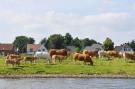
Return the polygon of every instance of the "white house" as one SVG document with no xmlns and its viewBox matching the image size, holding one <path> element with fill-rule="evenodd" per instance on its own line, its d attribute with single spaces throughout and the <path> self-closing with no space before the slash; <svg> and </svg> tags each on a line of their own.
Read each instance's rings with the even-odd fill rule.
<svg viewBox="0 0 135 89">
<path fill-rule="evenodd" d="M 125 44 L 124 45 L 118 46 L 115 47 L 115 51 L 122 52 L 131 53 L 135 52 L 133 50 L 129 45 Z"/>
<path fill-rule="evenodd" d="M 38 51 L 39 52 L 47 52 L 48 51 L 43 45 L 39 44 L 27 44 L 27 54 L 33 54 Z"/>
</svg>

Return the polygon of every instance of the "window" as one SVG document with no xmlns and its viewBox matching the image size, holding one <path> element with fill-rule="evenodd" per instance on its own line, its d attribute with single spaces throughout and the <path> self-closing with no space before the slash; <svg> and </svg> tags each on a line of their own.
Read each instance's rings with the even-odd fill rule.
<svg viewBox="0 0 135 89">
<path fill-rule="evenodd" d="M 45 49 L 42 49 L 42 51 L 45 51 Z"/>
<path fill-rule="evenodd" d="M 40 52 L 42 50 L 39 49 L 38 51 Z"/>
<path fill-rule="evenodd" d="M 33 52 L 33 50 L 34 49 L 30 48 L 30 52 Z"/>
</svg>

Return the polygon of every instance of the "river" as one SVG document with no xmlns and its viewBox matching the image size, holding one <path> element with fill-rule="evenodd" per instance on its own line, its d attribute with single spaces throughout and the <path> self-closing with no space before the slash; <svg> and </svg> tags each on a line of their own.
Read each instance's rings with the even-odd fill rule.
<svg viewBox="0 0 135 89">
<path fill-rule="evenodd" d="M 42 79 L 0 79 L 0 89 L 135 89 L 135 79 L 115 79 L 99 78 L 100 79 L 96 78 L 44 78 Z"/>
</svg>

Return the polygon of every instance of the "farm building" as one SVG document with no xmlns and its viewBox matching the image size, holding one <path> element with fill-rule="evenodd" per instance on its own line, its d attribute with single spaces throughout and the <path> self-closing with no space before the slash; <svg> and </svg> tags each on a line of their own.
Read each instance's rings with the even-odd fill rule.
<svg viewBox="0 0 135 89">
<path fill-rule="evenodd" d="M 134 51 L 133 50 L 129 45 L 125 44 L 124 45 L 118 46 L 115 47 L 115 51 L 122 52 L 133 53 Z"/>
<path fill-rule="evenodd" d="M 0 54 L 2 55 L 6 55 L 12 53 L 14 53 L 13 44 L 0 44 Z"/>
<path fill-rule="evenodd" d="M 83 49 L 85 50 L 94 51 L 99 51 L 103 50 L 103 46 L 100 44 L 94 44 L 91 46 L 87 46 Z"/>
<path fill-rule="evenodd" d="M 43 45 L 39 44 L 27 44 L 27 54 L 33 54 L 38 51 L 41 52 L 48 51 Z"/>
</svg>

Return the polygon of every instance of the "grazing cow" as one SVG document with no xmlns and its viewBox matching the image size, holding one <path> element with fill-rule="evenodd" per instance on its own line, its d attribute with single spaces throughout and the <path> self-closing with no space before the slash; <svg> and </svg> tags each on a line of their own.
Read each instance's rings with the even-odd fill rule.
<svg viewBox="0 0 135 89">
<path fill-rule="evenodd" d="M 114 57 L 121 58 L 122 57 L 120 53 L 116 51 L 99 51 L 98 53 L 100 58 L 105 57 L 108 59 L 112 59 Z"/>
<path fill-rule="evenodd" d="M 107 51 L 107 55 L 111 57 L 116 57 L 120 58 L 120 56 L 119 52 L 115 51 Z"/>
<path fill-rule="evenodd" d="M 52 58 L 53 55 L 58 55 L 67 56 L 68 54 L 66 50 L 64 49 L 59 49 L 61 50 L 55 49 L 50 49 L 49 52 L 50 57 Z"/>
<path fill-rule="evenodd" d="M 39 58 L 35 57 L 26 57 L 24 58 L 25 64 L 27 60 L 28 61 L 32 63 L 33 62 L 37 60 Z"/>
<path fill-rule="evenodd" d="M 17 65 L 19 66 L 20 65 L 20 61 L 24 59 L 20 57 L 22 56 L 11 54 L 11 55 L 7 55 L 6 58 L 5 63 L 7 64 L 5 65 L 11 64 L 12 66 Z"/>
<path fill-rule="evenodd" d="M 22 57 L 19 55 L 14 54 L 10 54 L 6 56 L 7 59 L 11 59 L 20 58 Z"/>
<path fill-rule="evenodd" d="M 37 59 L 41 58 L 45 58 L 48 65 L 50 63 L 51 59 L 51 58 L 48 52 L 36 52 L 34 56 L 35 57 L 39 58 Z"/>
<path fill-rule="evenodd" d="M 123 58 L 126 59 L 134 60 L 135 62 L 135 54 L 131 53 L 125 53 L 124 51 L 123 56 Z"/>
<path fill-rule="evenodd" d="M 84 49 L 83 54 L 87 54 L 92 57 L 98 57 L 98 51 L 91 51 L 85 50 Z"/>
<path fill-rule="evenodd" d="M 61 62 L 65 59 L 65 56 L 59 55 L 53 55 L 52 57 L 52 61 L 55 65 L 56 59 L 58 59 L 60 63 Z"/>
<path fill-rule="evenodd" d="M 76 53 L 73 55 L 75 62 L 76 60 L 83 61 L 84 61 L 85 65 L 87 61 L 88 62 L 92 65 L 93 65 L 93 62 L 91 57 L 87 54 Z"/>
<path fill-rule="evenodd" d="M 106 51 L 100 51 L 98 52 L 99 58 L 105 57 L 108 57 Z"/>
</svg>

